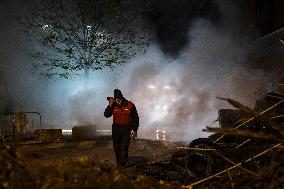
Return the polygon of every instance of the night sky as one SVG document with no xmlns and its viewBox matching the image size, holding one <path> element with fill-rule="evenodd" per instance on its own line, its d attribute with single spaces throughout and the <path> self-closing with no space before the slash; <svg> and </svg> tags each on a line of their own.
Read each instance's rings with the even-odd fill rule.
<svg viewBox="0 0 284 189">
<path fill-rule="evenodd" d="M 21 0 L 0 0 L 0 107 L 2 112 L 8 108 L 12 111 L 38 111 L 42 113 L 45 128 L 70 128 L 75 125 L 93 124 L 103 128 L 109 128 L 112 120 L 103 118 L 103 110 L 107 104 L 106 97 L 112 95 L 114 87 L 121 89 L 125 97 L 130 99 L 136 104 L 141 121 L 141 137 L 145 136 L 160 127 L 167 130 L 180 130 L 184 135 L 179 135 L 179 139 L 185 139 L 206 135 L 200 130 L 216 119 L 218 109 L 230 106 L 216 100 L 215 96 L 230 97 L 252 106 L 255 99 L 264 94 L 269 83 L 270 75 L 260 70 L 253 70 L 247 67 L 247 50 L 244 45 L 249 42 L 256 36 L 248 32 L 250 27 L 247 23 L 242 21 L 240 8 L 237 1 L 205 0 L 155 0 L 149 1 L 150 8 L 140 15 L 151 28 L 148 34 L 153 39 L 146 54 L 140 54 L 128 61 L 128 64 L 119 67 L 114 71 L 106 70 L 93 72 L 88 80 L 82 75 L 72 80 L 42 78 L 36 69 L 31 66 L 31 55 L 36 45 L 34 41 L 30 41 L 24 34 L 20 32 L 16 17 L 23 17 L 30 14 L 35 7 L 37 1 Z M 174 88 L 172 92 L 160 90 L 155 92 L 149 90 L 148 85 L 154 85 L 161 88 L 168 85 Z M 157 112 L 158 107 L 164 107 L 164 112 Z M 169 98 L 174 98 L 174 103 L 168 104 Z"/>
</svg>

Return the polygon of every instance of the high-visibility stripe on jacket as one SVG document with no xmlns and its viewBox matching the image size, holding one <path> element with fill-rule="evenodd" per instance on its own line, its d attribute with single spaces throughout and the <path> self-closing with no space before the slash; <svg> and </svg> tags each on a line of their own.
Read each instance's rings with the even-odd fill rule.
<svg viewBox="0 0 284 189">
<path fill-rule="evenodd" d="M 127 105 L 120 108 L 116 106 L 113 109 L 113 123 L 119 125 L 130 125 L 132 122 L 131 108 L 133 107 L 133 103 L 131 101 L 127 101 Z"/>
</svg>

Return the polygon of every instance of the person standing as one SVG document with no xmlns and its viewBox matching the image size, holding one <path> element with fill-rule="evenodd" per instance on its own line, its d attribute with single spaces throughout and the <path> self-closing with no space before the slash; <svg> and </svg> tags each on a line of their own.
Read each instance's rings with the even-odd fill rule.
<svg viewBox="0 0 284 189">
<path fill-rule="evenodd" d="M 112 133 L 113 147 L 116 159 L 117 167 L 122 167 L 127 165 L 128 157 L 128 150 L 131 138 L 133 139 L 137 136 L 137 132 L 139 125 L 139 117 L 135 105 L 130 101 L 126 100 L 119 89 L 114 89 L 114 97 L 108 97 L 109 104 L 106 108 L 103 115 L 107 118 L 113 116 Z"/>
</svg>

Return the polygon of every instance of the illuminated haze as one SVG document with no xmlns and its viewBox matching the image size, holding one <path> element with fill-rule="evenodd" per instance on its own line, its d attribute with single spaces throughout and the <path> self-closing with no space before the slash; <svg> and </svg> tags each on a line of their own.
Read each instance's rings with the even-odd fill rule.
<svg viewBox="0 0 284 189">
<path fill-rule="evenodd" d="M 5 32 L 5 44 L 1 44 L 1 64 L 2 99 L 1 103 L 2 109 L 9 105 L 13 111 L 40 111 L 43 116 L 43 123 L 46 128 L 62 128 L 69 129 L 76 125 L 94 125 L 102 129 L 111 129 L 112 119 L 107 119 L 102 115 L 107 104 L 106 96 L 113 96 L 113 91 L 116 87 L 121 90 L 125 98 L 132 101 L 136 106 L 140 117 L 139 138 L 154 138 L 156 129 L 167 131 L 171 140 L 191 140 L 198 137 L 204 137 L 209 134 L 200 131 L 213 122 L 218 117 L 218 109 L 231 107 L 225 103 L 217 100 L 216 96 L 232 98 L 252 107 L 255 100 L 261 97 L 265 91 L 270 77 L 263 72 L 246 68 L 246 51 L 235 38 L 235 36 L 226 24 L 233 21 L 224 21 L 224 27 L 218 27 L 206 19 L 197 18 L 192 21 L 190 29 L 182 32 L 186 32 L 187 37 L 190 42 L 179 51 L 177 56 L 173 58 L 163 51 L 157 42 L 153 41 L 149 48 L 147 53 L 136 56 L 126 64 L 113 71 L 102 71 L 94 72 L 87 80 L 84 76 L 71 80 L 48 80 L 40 78 L 31 69 L 26 52 L 27 45 L 21 42 L 21 36 L 15 37 L 14 31 L 7 22 L 2 21 L 1 32 Z M 237 38 L 242 39 L 249 36 L 244 35 Z M 227 17 L 228 13 L 224 12 L 223 17 Z"/>
</svg>

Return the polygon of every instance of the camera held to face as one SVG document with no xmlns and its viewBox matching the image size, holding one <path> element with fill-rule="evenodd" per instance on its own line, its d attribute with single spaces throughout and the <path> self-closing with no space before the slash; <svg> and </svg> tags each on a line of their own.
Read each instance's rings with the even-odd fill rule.
<svg viewBox="0 0 284 189">
<path fill-rule="evenodd" d="M 109 101 L 112 99 L 113 99 L 113 103 L 119 106 L 123 105 L 122 104 L 122 99 L 115 99 L 112 97 L 107 97 L 108 102 Z"/>
<path fill-rule="evenodd" d="M 110 99 L 115 99 L 112 97 L 107 97 L 108 102 Z"/>
</svg>

